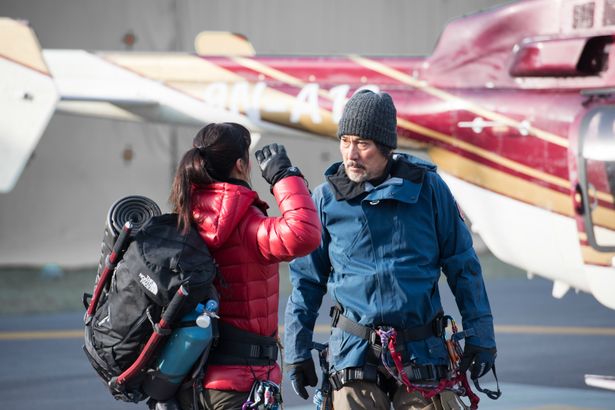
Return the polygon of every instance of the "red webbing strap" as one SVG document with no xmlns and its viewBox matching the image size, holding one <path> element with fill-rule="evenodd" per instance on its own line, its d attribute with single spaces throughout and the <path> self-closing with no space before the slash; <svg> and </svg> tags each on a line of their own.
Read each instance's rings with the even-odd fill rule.
<svg viewBox="0 0 615 410">
<path fill-rule="evenodd" d="M 103 290 L 107 285 L 112 274 L 118 262 L 122 257 L 126 249 L 125 245 L 130 237 L 131 232 L 133 228 L 133 224 L 129 221 L 124 224 L 124 225 L 115 242 L 111 254 L 106 258 L 104 268 L 100 275 L 98 282 L 96 286 L 91 300 L 84 318 L 86 323 L 87 324 L 92 316 L 93 316 L 96 309 Z"/>
<path fill-rule="evenodd" d="M 468 381 L 466 373 L 461 373 L 460 374 L 458 370 L 457 376 L 455 378 L 459 380 L 459 382 L 465 391 L 465 395 L 469 398 L 470 402 L 470 406 L 471 410 L 475 410 L 478 409 L 478 405 L 480 401 L 478 395 L 473 392 Z"/>
<path fill-rule="evenodd" d="M 145 365 L 148 364 L 151 357 L 163 337 L 159 332 L 154 331 L 135 362 L 116 379 L 115 383 L 120 386 L 124 384 L 142 371 Z M 169 325 L 162 320 L 157 325 L 162 329 L 168 329 Z"/>
<path fill-rule="evenodd" d="M 470 406 L 471 410 L 476 410 L 480 400 L 478 396 L 472 392 L 465 374 L 460 374 L 457 369 L 456 374 L 452 379 L 441 379 L 437 386 L 425 388 L 412 383 L 409 379 L 403 367 L 401 353 L 396 351 L 395 345 L 397 333 L 394 330 L 388 334 L 389 337 L 387 347 L 393 360 L 398 373 L 406 389 L 409 393 L 418 392 L 427 400 L 429 400 L 446 389 L 452 388 L 459 383 L 463 387 L 465 394 L 469 399 L 471 404 Z"/>
</svg>

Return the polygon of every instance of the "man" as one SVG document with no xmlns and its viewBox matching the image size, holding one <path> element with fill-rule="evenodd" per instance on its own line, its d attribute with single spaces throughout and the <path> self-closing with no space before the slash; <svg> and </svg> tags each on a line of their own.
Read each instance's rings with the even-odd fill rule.
<svg viewBox="0 0 615 410">
<path fill-rule="evenodd" d="M 334 164 L 325 173 L 327 182 L 314 189 L 313 197 L 323 228 L 320 247 L 307 256 L 294 260 L 290 265 L 293 290 L 286 308 L 285 349 L 287 367 L 295 392 L 305 399 L 309 396 L 304 386 L 316 386 L 317 379 L 311 354 L 313 330 L 319 307 L 327 290 L 335 303 L 328 355 L 335 409 L 412 409 L 461 409 L 454 393 L 445 392 L 428 401 L 418 393 L 409 393 L 383 372 L 380 355 L 382 348 L 372 329 L 394 327 L 398 335 L 397 344 L 412 383 L 433 384 L 447 376 L 448 353 L 441 336 L 442 309 L 438 287 L 440 272 L 444 273 L 460 310 L 466 335 L 462 370 L 470 369 L 473 380 L 482 376 L 492 368 L 496 355 L 492 317 L 478 259 L 473 249 L 471 237 L 448 188 L 429 163 L 408 155 L 392 153 L 397 144 L 395 107 L 389 94 L 364 90 L 358 92 L 348 101 L 339 124 L 340 149 L 343 162 Z"/>
</svg>

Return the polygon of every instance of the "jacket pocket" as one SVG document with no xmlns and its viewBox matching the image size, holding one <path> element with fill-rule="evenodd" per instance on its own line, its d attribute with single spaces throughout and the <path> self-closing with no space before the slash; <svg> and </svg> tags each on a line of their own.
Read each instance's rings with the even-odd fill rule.
<svg viewBox="0 0 615 410">
<path fill-rule="evenodd" d="M 369 241 L 369 230 L 366 222 L 363 220 L 360 231 L 352 236 L 351 241 L 349 245 L 344 248 L 344 254 L 348 260 L 349 259 L 353 258 L 357 247 L 364 246 L 360 241 Z M 366 249 L 362 251 L 366 251 Z"/>
<path fill-rule="evenodd" d="M 431 337 L 427 339 L 426 338 L 425 343 L 427 347 L 427 351 L 429 356 L 433 361 L 434 364 L 445 364 L 448 360 L 448 353 L 444 342 L 441 338 L 435 337 Z"/>
<path fill-rule="evenodd" d="M 425 364 L 444 365 L 448 364 L 448 353 L 445 345 L 442 339 L 434 336 L 427 338 L 427 339 L 409 342 L 407 345 L 409 350 L 408 354 L 408 358 L 410 358 L 418 364 L 424 365 Z"/>
<path fill-rule="evenodd" d="M 355 336 L 348 334 L 336 327 L 332 329 L 331 335 L 329 341 L 329 363 L 331 368 L 339 370 L 348 367 L 355 367 L 364 365 L 363 358 L 367 349 L 367 341 L 361 339 Z"/>
</svg>

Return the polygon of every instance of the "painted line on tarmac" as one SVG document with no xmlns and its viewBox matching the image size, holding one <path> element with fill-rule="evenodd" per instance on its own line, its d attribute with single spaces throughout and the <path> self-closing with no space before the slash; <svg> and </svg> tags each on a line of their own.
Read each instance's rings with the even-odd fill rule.
<svg viewBox="0 0 615 410">
<path fill-rule="evenodd" d="M 10 332 L 12 331 L 0 332 L 0 341 L 23 340 L 44 340 L 61 339 L 84 338 L 84 330 L 58 330 L 56 331 L 18 331 Z"/>
<path fill-rule="evenodd" d="M 576 335 L 589 336 L 615 336 L 615 328 L 609 327 L 586 327 L 564 326 L 541 326 L 519 325 L 495 325 L 495 332 L 501 334 L 522 334 L 545 335 L 563 335 L 572 336 Z M 58 330 L 54 331 L 46 330 L 41 331 L 0 331 L 0 341 L 29 340 L 45 340 L 62 339 L 83 338 L 84 335 L 83 330 Z M 317 334 L 328 334 L 330 330 L 330 325 L 317 325 L 314 330 Z M 279 326 L 279 333 L 285 332 L 283 326 Z"/>
<path fill-rule="evenodd" d="M 540 334 L 549 335 L 554 334 L 571 336 L 576 335 L 603 336 L 615 336 L 615 328 L 603 327 L 585 327 L 563 326 L 538 326 L 516 325 L 495 325 L 495 333 L 522 334 Z"/>
</svg>

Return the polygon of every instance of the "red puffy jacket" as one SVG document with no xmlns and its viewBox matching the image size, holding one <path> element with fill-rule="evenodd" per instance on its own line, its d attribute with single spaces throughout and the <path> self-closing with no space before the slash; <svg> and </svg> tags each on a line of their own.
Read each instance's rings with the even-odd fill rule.
<svg viewBox="0 0 615 410">
<path fill-rule="evenodd" d="M 274 186 L 273 192 L 281 212 L 282 217 L 267 217 L 265 211 L 268 206 L 259 199 L 256 192 L 244 186 L 228 183 L 214 183 L 204 187 L 195 187 L 193 191 L 193 216 L 198 225 L 199 231 L 219 266 L 225 285 L 218 287 L 220 298 L 219 315 L 222 321 L 244 330 L 266 336 L 277 335 L 278 323 L 279 281 L 278 262 L 291 260 L 308 254 L 320 244 L 321 226 L 312 200 L 303 178 L 293 176 L 282 179 Z M 208 365 L 203 385 L 207 388 L 224 390 L 249 391 L 255 378 L 272 380 L 277 383 L 281 383 L 281 372 L 279 366 L 236 366 Z"/>
</svg>

